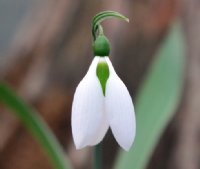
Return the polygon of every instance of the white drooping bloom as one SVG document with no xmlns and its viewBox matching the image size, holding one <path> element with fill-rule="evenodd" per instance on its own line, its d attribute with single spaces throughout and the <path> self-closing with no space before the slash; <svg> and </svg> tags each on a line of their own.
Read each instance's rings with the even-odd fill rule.
<svg viewBox="0 0 200 169">
<path fill-rule="evenodd" d="M 89 146 L 96 145 L 102 140 L 106 133 L 109 127 L 110 127 L 115 138 L 119 145 L 125 150 L 129 150 L 134 140 L 136 127 L 134 108 L 130 95 L 126 87 L 116 73 L 108 57 L 102 57 L 96 56 L 93 60 L 86 75 L 79 84 L 76 90 L 72 106 L 72 133 L 76 148 L 79 149 Z M 97 67 L 99 63 L 104 63 L 108 66 L 109 72 L 109 76 L 106 82 L 105 93 L 103 92 L 101 83 L 97 75 Z"/>
</svg>

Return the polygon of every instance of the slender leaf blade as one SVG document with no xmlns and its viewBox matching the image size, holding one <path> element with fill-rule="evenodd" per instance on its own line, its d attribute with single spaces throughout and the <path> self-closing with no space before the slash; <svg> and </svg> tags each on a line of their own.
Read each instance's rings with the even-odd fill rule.
<svg viewBox="0 0 200 169">
<path fill-rule="evenodd" d="M 135 142 L 129 153 L 120 151 L 117 162 L 114 169 L 143 169 L 145 168 L 156 145 L 158 141 L 166 126 L 169 122 L 173 116 L 180 100 L 183 83 L 184 59 L 184 42 L 183 37 L 179 23 L 175 23 L 170 30 L 169 33 L 160 49 L 157 54 L 153 64 L 149 71 L 147 76 L 139 93 L 136 104 L 136 113 L 137 129 Z"/>
<path fill-rule="evenodd" d="M 65 157 L 64 153 L 57 140 L 47 125 L 43 120 L 38 113 L 28 106 L 21 98 L 17 96 L 13 90 L 4 83 L 2 81 L 0 84 L 0 101 L 5 104 L 11 109 L 12 109 L 16 116 L 23 122 L 26 127 L 33 135 L 39 142 L 46 151 L 48 154 L 51 161 L 55 168 L 56 169 L 70 169 L 68 162 L 67 164 L 67 160 Z"/>
</svg>

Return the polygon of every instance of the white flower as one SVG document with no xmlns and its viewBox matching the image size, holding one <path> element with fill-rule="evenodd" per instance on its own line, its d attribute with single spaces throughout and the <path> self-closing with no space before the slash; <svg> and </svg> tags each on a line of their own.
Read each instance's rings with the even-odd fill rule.
<svg viewBox="0 0 200 169">
<path fill-rule="evenodd" d="M 136 127 L 134 109 L 133 105 L 132 100 L 126 87 L 119 77 L 117 75 L 108 57 L 102 57 L 96 56 L 93 60 L 87 73 L 78 86 L 75 93 L 72 108 L 72 133 L 76 148 L 80 149 L 86 146 L 90 146 L 98 144 L 102 140 L 106 133 L 109 127 L 110 127 L 115 138 L 119 145 L 126 150 L 129 150 L 134 140 Z M 106 80 L 105 87 L 105 93 L 103 92 L 103 88 L 99 78 L 97 75 L 97 67 L 102 63 L 107 64 L 109 76 Z"/>
</svg>

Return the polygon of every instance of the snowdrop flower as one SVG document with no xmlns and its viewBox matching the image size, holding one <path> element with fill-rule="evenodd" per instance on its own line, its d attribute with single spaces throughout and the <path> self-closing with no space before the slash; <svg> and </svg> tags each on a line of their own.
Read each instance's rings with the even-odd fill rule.
<svg viewBox="0 0 200 169">
<path fill-rule="evenodd" d="M 90 66 L 88 71 L 85 76 L 81 81 L 76 89 L 72 106 L 72 133 L 76 148 L 79 149 L 83 148 L 87 146 L 92 146 L 97 144 L 101 142 L 107 131 L 109 126 L 116 140 L 121 147 L 126 150 L 129 150 L 134 140 L 136 127 L 135 118 L 134 107 L 129 93 L 126 87 L 116 73 L 108 56 L 110 51 L 108 39 L 104 36 L 101 29 L 99 36 L 95 39 L 94 44 L 94 52 L 95 56 Z"/>
</svg>

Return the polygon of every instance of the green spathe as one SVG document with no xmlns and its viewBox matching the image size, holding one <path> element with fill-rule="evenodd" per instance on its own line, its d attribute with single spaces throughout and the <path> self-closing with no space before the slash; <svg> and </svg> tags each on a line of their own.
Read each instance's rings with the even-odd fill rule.
<svg viewBox="0 0 200 169">
<path fill-rule="evenodd" d="M 109 77 L 109 69 L 108 64 L 104 61 L 100 61 L 97 66 L 96 73 L 99 80 L 102 88 L 103 94 L 105 96 L 106 87 L 106 83 Z"/>
<path fill-rule="evenodd" d="M 100 34 L 94 42 L 93 47 L 94 55 L 97 56 L 109 56 L 110 50 L 109 40 L 105 37 L 107 36 L 101 35 Z"/>
</svg>

